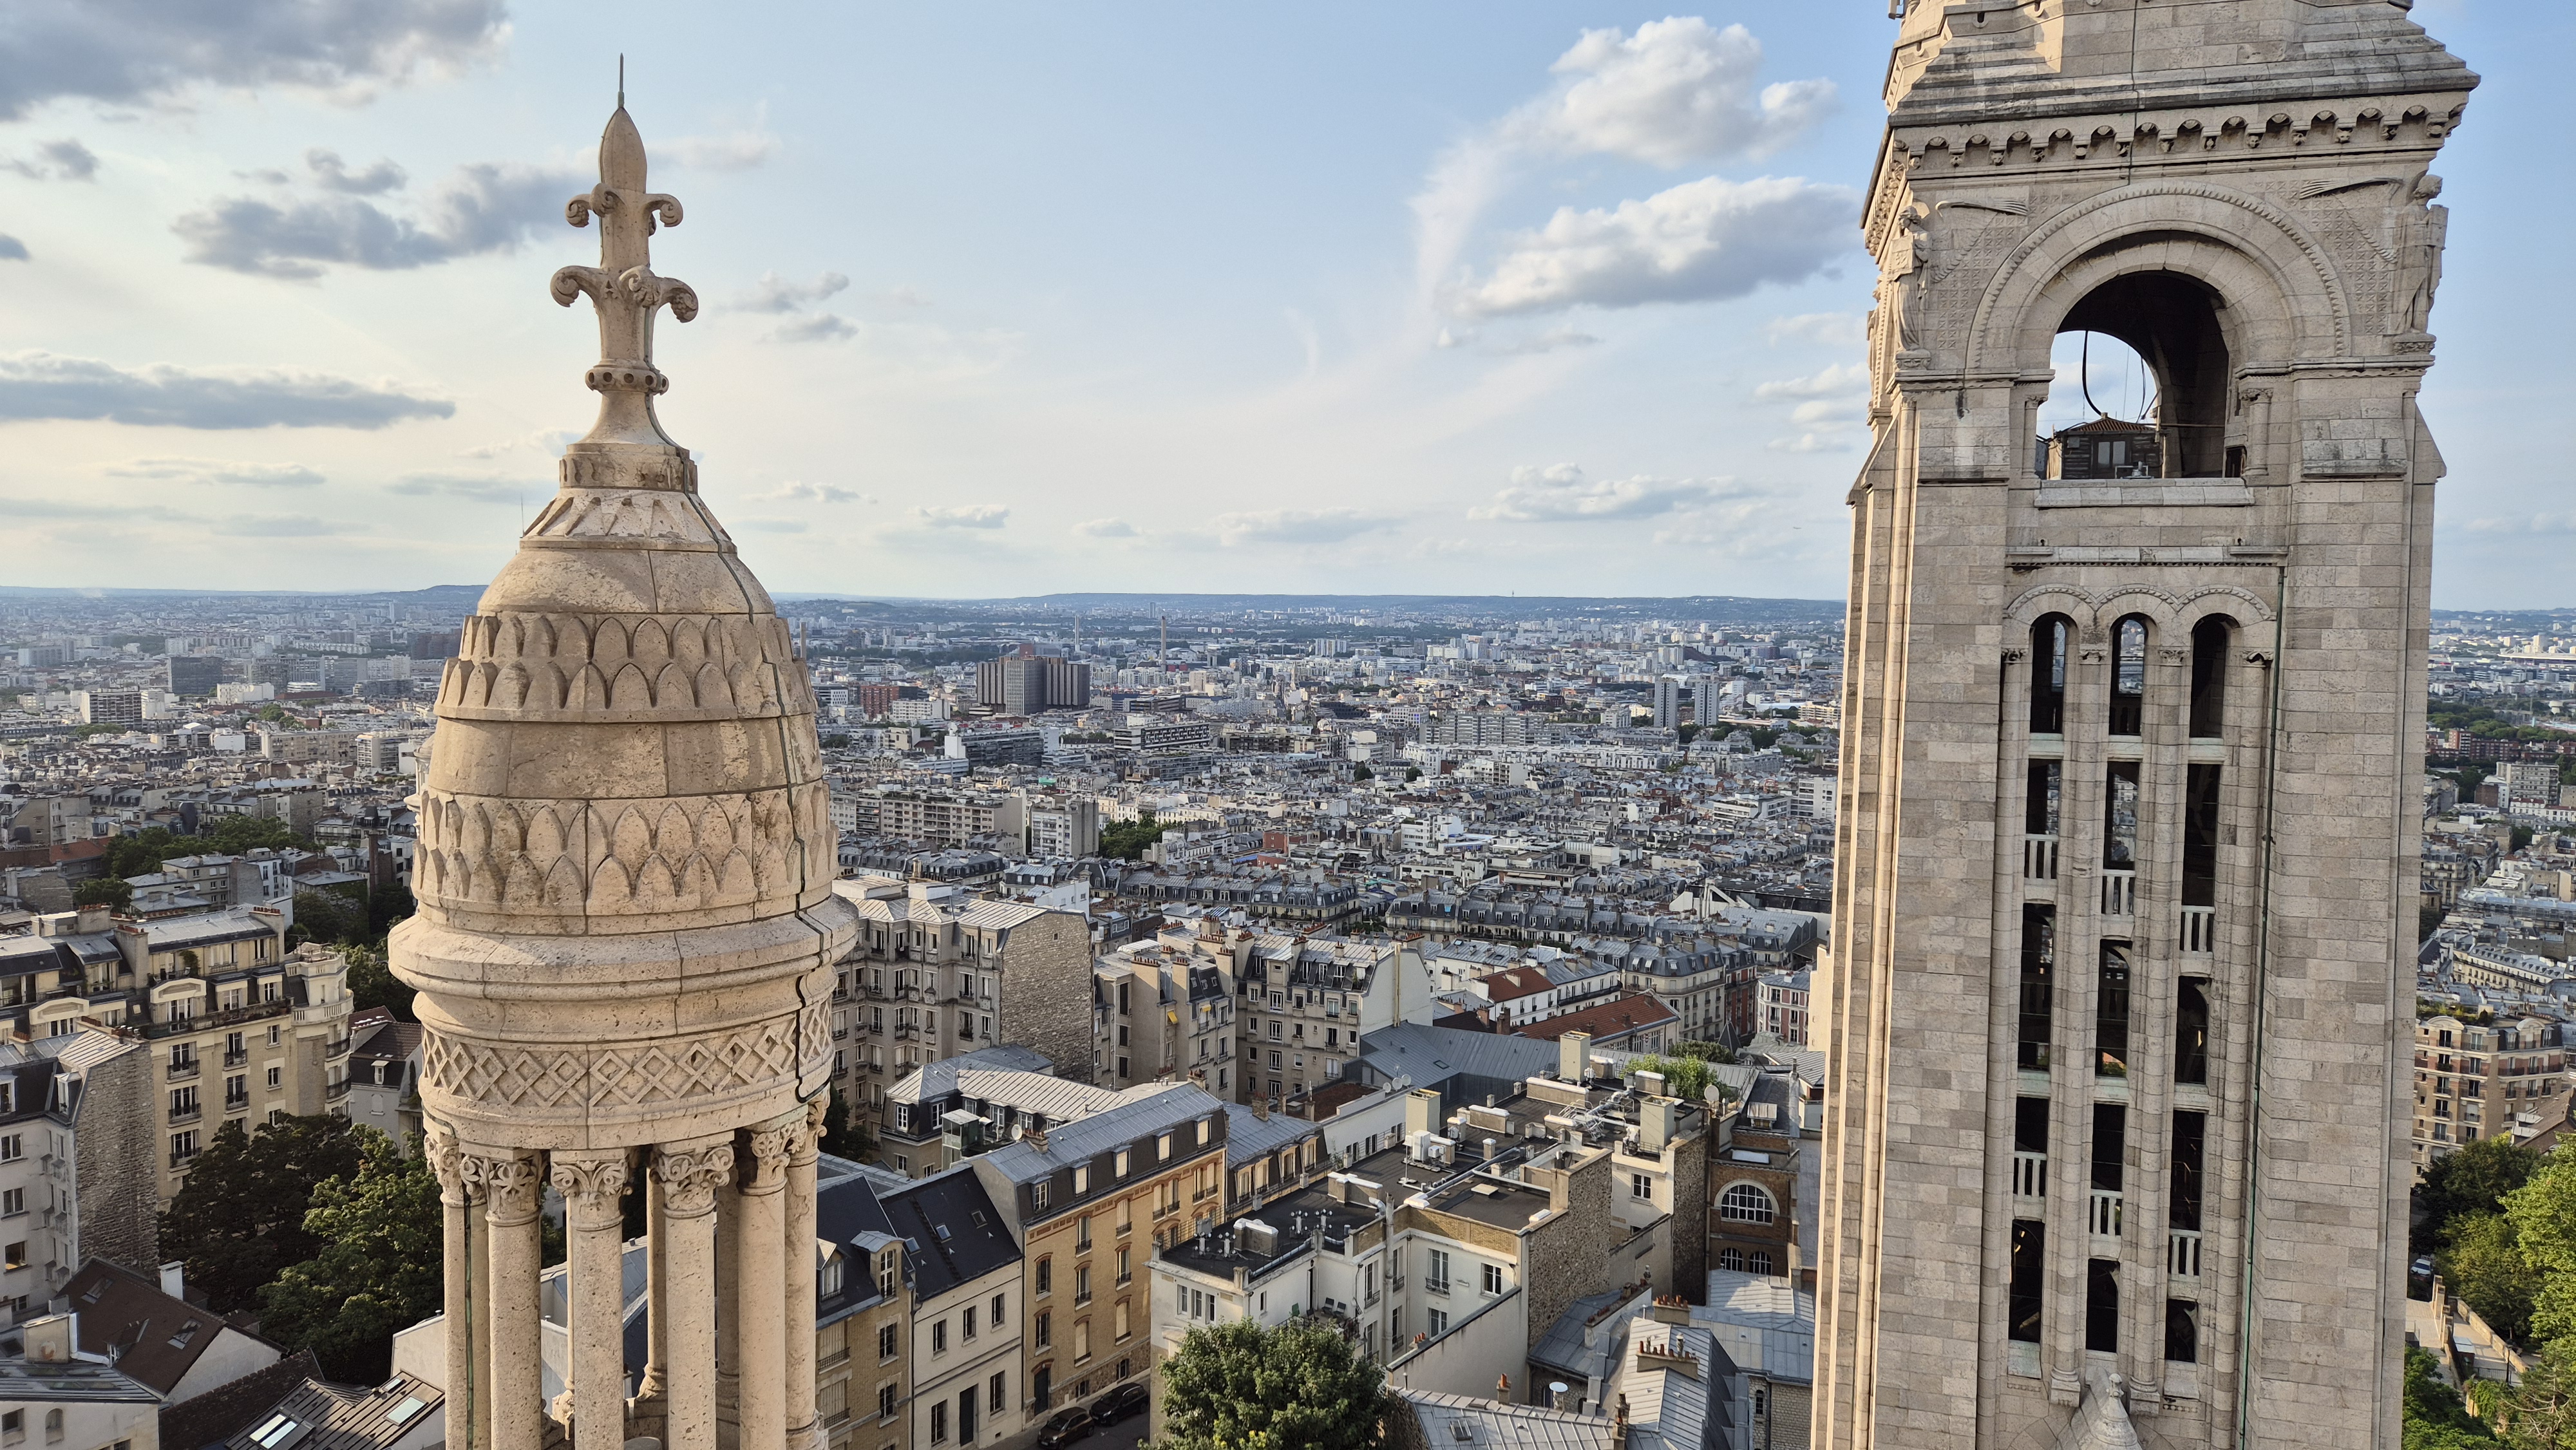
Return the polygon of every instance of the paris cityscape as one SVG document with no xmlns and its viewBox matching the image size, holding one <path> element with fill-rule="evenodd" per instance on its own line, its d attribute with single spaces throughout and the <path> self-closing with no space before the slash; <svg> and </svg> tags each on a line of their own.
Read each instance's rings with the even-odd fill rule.
<svg viewBox="0 0 2576 1450">
<path fill-rule="evenodd" d="M 2515 285 L 2497 239 L 2566 220 L 2521 183 L 2513 128 L 2576 17 L 2516 26 L 2480 0 L 2100 0 L 1662 17 L 1552 4 L 1525 13 L 1265 16 L 638 12 L 629 39 L 500 0 L 250 1 L 238 19 L 42 0 L 1 20 L 0 277 L 18 282 L 0 381 L 0 909 L 0 1444 L 97 1450 L 909 1450 L 913 1447 L 2384 1447 L 2576 1447 L 2576 965 L 2576 602 L 2547 327 L 2569 304 Z M 1119 146 L 1208 170 L 1184 222 Z M 1309 69 L 1354 98 L 1274 94 Z M 1202 254 L 1236 227 L 1240 276 Z"/>
</svg>

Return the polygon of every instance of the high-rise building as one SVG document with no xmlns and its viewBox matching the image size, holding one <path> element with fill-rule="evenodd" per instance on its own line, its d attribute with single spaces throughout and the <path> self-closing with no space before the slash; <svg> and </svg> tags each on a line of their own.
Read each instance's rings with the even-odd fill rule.
<svg viewBox="0 0 2576 1450">
<path fill-rule="evenodd" d="M 139 724 L 144 717 L 143 692 L 135 690 L 75 691 L 75 699 L 84 724 Z"/>
<path fill-rule="evenodd" d="M 445 1201 L 445 1436 L 455 1450 L 538 1450 L 568 1430 L 573 1450 L 617 1450 L 641 1436 L 675 1450 L 820 1444 L 814 1351 L 817 1140 L 832 1066 L 831 971 L 856 934 L 855 911 L 831 890 L 837 866 L 808 669 L 784 623 L 698 494 L 696 463 L 659 428 L 652 400 L 670 384 L 651 359 L 654 313 L 695 316 L 696 294 L 650 268 L 652 230 L 681 222 L 679 202 L 649 190 L 641 138 L 621 103 L 601 139 L 599 184 L 567 205 L 574 226 L 601 225 L 601 265 L 558 270 L 552 295 L 595 304 L 603 353 L 585 379 L 602 396 L 597 424 L 559 460 L 560 485 L 468 620 L 439 685 L 437 747 L 422 784 L 414 886 L 420 908 L 390 938 L 391 967 L 418 991 L 426 1146 Z M 549 1406 L 541 1375 L 540 1212 L 548 1186 L 563 1200 L 568 1241 L 569 1395 Z M 621 1205 L 633 1188 L 647 1205 L 646 1360 L 630 1403 L 626 1375 Z"/>
<path fill-rule="evenodd" d="M 2241 0 L 2222 6 L 2105 2 L 2028 8 L 1904 5 L 1864 238 L 1883 268 L 1869 351 L 1874 448 L 1856 484 L 1832 948 L 1817 1006 L 1832 1081 L 1821 1184 L 1815 1443 L 1820 1449 L 2128 1443 L 2182 1447 L 2397 1446 L 2404 1317 L 2412 961 L 2433 488 L 2444 467 L 2417 407 L 2446 222 L 2428 170 L 2477 81 L 2398 5 L 2334 0 Z M 2155 408 L 2121 470 L 2048 477 L 2036 441 L 2058 335 L 2082 331 L 2124 341 L 2153 372 Z"/>
<path fill-rule="evenodd" d="M 1652 726 L 1659 729 L 1676 729 L 1682 722 L 1681 715 L 1689 696 L 1687 688 L 1680 679 L 1664 676 L 1653 683 L 1651 694 Z"/>
<path fill-rule="evenodd" d="M 227 661 L 218 656 L 172 655 L 167 658 L 166 684 L 170 695 L 188 698 L 202 698 L 212 695 L 225 678 Z"/>
<path fill-rule="evenodd" d="M 1090 691 L 1088 663 L 1038 654 L 1033 645 L 1022 643 L 1012 654 L 979 663 L 977 673 L 978 703 L 1007 716 L 1030 716 L 1049 709 L 1080 709 L 1088 707 Z"/>
</svg>

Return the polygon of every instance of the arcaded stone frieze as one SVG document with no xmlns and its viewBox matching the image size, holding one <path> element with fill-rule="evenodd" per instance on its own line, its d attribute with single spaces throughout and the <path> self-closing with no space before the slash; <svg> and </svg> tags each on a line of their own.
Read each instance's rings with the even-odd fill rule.
<svg viewBox="0 0 2576 1450">
<path fill-rule="evenodd" d="M 817 782 L 790 789 L 672 799 L 531 801 L 422 792 L 414 890 L 424 909 L 502 918 L 513 912 L 647 917 L 776 903 L 788 909 L 827 890 L 836 870 L 826 787 Z"/>
<path fill-rule="evenodd" d="M 733 1097 L 775 1081 L 804 1079 L 829 1070 L 830 1034 L 827 1006 L 816 1000 L 791 1016 L 771 1017 L 735 1030 L 674 1040 L 656 1038 L 592 1046 L 512 1047 L 478 1042 L 433 1029 L 424 1035 L 423 1090 L 464 1098 L 492 1108 L 545 1112 L 578 1109 L 623 1109 Z"/>
</svg>

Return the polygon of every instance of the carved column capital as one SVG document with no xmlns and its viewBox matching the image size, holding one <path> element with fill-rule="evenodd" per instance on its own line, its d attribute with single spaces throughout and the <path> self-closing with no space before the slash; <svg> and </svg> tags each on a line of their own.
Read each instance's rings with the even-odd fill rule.
<svg viewBox="0 0 2576 1450">
<path fill-rule="evenodd" d="M 827 1095 L 820 1095 L 805 1102 L 801 1127 L 796 1128 L 790 1158 L 791 1165 L 809 1166 L 817 1162 L 820 1156 L 819 1142 L 822 1135 L 827 1107 Z"/>
<path fill-rule="evenodd" d="M 794 1151 L 794 1141 L 803 1131 L 804 1114 L 800 1111 L 788 1122 L 774 1122 L 740 1132 L 736 1146 L 736 1170 L 742 1193 L 749 1195 L 777 1193 L 784 1187 L 786 1170 Z"/>
<path fill-rule="evenodd" d="M 484 1199 L 483 1160 L 467 1153 L 453 1131 L 434 1121 L 424 1124 L 424 1155 L 440 1185 L 442 1203 L 451 1206 L 469 1206 Z"/>
<path fill-rule="evenodd" d="M 655 1149 L 651 1169 L 662 1186 L 666 1216 L 677 1218 L 694 1218 L 713 1211 L 716 1191 L 731 1179 L 736 1161 L 732 1143 L 721 1141 L 691 1145 L 668 1145 Z"/>
<path fill-rule="evenodd" d="M 2160 647 L 2158 652 L 2160 663 L 2169 666 L 2183 666 L 2189 663 L 2190 653 L 2187 649 Z"/>
<path fill-rule="evenodd" d="M 2001 653 L 2001 662 L 2007 666 L 2020 663 L 2027 657 L 2028 651 L 2023 648 L 2016 647 L 2004 649 Z"/>
<path fill-rule="evenodd" d="M 567 1205 L 567 1226 L 574 1229 L 615 1227 L 620 1221 L 620 1201 L 629 1178 L 628 1154 L 620 1149 L 594 1155 L 554 1153 L 550 1181 Z"/>
<path fill-rule="evenodd" d="M 544 1176 L 540 1158 L 535 1152 L 510 1153 L 505 1150 L 502 1156 L 466 1154 L 469 1164 L 479 1165 L 480 1177 L 489 1206 L 488 1215 L 493 1227 L 508 1227 L 533 1221 L 541 1205 Z"/>
</svg>

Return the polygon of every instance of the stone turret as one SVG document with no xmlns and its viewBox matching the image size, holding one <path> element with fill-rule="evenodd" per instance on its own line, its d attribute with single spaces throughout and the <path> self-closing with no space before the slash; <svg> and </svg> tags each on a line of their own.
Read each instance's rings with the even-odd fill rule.
<svg viewBox="0 0 2576 1450">
<path fill-rule="evenodd" d="M 853 910 L 829 890 L 837 866 L 807 670 L 788 629 L 698 493 L 695 463 L 663 430 L 653 402 L 670 384 L 652 359 L 653 322 L 665 305 L 684 323 L 698 311 L 692 289 L 651 270 L 650 237 L 683 219 L 678 201 L 648 189 L 645 149 L 621 98 L 601 140 L 599 184 L 566 204 L 571 225 L 600 224 L 600 265 L 562 268 L 550 286 L 560 305 L 588 296 L 598 315 L 603 355 L 585 377 L 601 400 L 597 423 L 561 460 L 560 486 L 467 621 L 438 693 L 439 734 L 419 799 L 418 913 L 392 935 L 392 969 L 422 993 L 424 1113 L 448 1205 L 449 1440 L 457 1446 L 536 1450 L 552 1436 L 537 1387 L 537 1197 L 548 1181 L 566 1198 L 571 1239 L 572 1391 L 553 1411 L 585 1450 L 653 1434 L 676 1450 L 714 1450 L 719 1419 L 743 1446 L 809 1443 L 815 1426 L 810 1255 L 816 1130 L 832 1060 L 827 1013 L 832 968 L 856 932 Z M 650 1367 L 628 1408 L 617 1319 L 621 1199 L 646 1169 L 653 1270 Z"/>
</svg>

